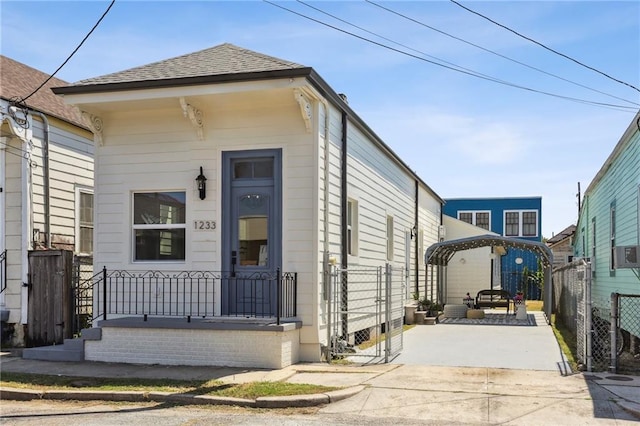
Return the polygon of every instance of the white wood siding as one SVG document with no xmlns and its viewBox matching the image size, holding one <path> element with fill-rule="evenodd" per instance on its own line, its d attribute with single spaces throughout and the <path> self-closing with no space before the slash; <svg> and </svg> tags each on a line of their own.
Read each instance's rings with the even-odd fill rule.
<svg viewBox="0 0 640 426">
<path fill-rule="evenodd" d="M 74 250 L 75 245 L 76 221 L 75 214 L 76 204 L 76 187 L 93 188 L 93 141 L 75 132 L 56 126 L 57 119 L 50 119 L 49 134 L 49 172 L 50 194 L 50 221 L 52 246 Z M 45 240 L 45 219 L 43 139 L 44 135 L 44 123 L 38 119 L 33 119 L 33 159 L 35 166 L 32 170 L 33 188 L 33 227 L 40 231 L 38 242 L 44 244 Z"/>
<path fill-rule="evenodd" d="M 582 253 L 591 258 L 594 275 L 592 292 L 593 300 L 600 304 L 608 304 L 612 292 L 627 294 L 640 294 L 638 280 L 631 269 L 617 269 L 610 271 L 611 254 L 610 241 L 610 210 L 612 203 L 615 203 L 615 219 L 616 223 L 615 242 L 616 246 L 635 245 L 640 244 L 640 219 L 638 210 L 640 191 L 640 133 L 636 130 L 630 136 L 629 140 L 596 184 L 590 187 L 583 204 L 575 238 L 575 253 L 581 257 Z M 594 217 L 596 222 L 596 238 L 595 259 L 593 259 L 593 221 Z M 635 128 L 635 122 L 631 125 Z"/>
</svg>

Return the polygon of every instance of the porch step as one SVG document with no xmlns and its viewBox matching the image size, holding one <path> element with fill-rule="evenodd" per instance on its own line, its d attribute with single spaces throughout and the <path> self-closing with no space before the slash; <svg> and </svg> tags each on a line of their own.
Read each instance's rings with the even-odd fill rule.
<svg viewBox="0 0 640 426">
<path fill-rule="evenodd" d="M 53 361 L 84 361 L 84 340 L 101 340 L 102 334 L 101 328 L 82 329 L 81 338 L 71 339 L 64 339 L 64 343 L 60 345 L 47 346 L 30 348 L 25 348 L 22 353 L 22 358 L 27 359 Z"/>
<path fill-rule="evenodd" d="M 22 355 L 23 359 L 41 360 L 48 361 L 84 361 L 84 348 L 80 349 L 77 349 L 78 345 L 77 343 L 70 344 L 66 343 L 65 344 L 30 348 L 24 348 Z M 77 339 L 79 343 L 84 343 L 81 339 Z"/>
</svg>

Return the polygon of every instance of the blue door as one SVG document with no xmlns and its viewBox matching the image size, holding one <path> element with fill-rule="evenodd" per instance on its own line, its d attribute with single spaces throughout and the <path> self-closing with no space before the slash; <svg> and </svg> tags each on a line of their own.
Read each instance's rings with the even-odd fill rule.
<svg viewBox="0 0 640 426">
<path fill-rule="evenodd" d="M 277 279 L 276 274 L 281 264 L 281 171 L 280 150 L 253 150 L 251 151 L 227 152 L 223 154 L 223 180 L 222 229 L 223 247 L 222 260 L 226 278 L 222 284 L 222 313 L 227 315 L 250 316 L 275 316 L 276 312 Z"/>
</svg>

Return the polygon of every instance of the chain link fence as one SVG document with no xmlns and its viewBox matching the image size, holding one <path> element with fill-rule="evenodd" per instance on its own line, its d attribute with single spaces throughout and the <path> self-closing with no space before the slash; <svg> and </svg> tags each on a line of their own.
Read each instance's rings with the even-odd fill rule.
<svg viewBox="0 0 640 426">
<path fill-rule="evenodd" d="M 587 371 L 607 371 L 634 374 L 640 374 L 640 323 L 640 295 L 624 295 L 613 293 L 610 298 L 592 296 L 591 289 L 593 283 L 590 262 L 580 259 L 553 271 L 554 309 L 556 323 L 568 331 L 572 338 L 569 344 L 574 345 L 576 360 L 581 367 Z"/>
<path fill-rule="evenodd" d="M 613 322 L 616 326 L 616 333 L 611 335 L 615 337 L 613 346 L 617 348 L 616 352 L 612 353 L 613 357 L 612 363 L 614 371 L 619 373 L 640 374 L 640 295 L 621 294 L 613 293 L 611 297 L 611 304 L 613 308 Z"/>
<path fill-rule="evenodd" d="M 404 317 L 405 286 L 403 268 L 393 268 L 389 264 L 379 267 L 362 267 L 345 269 L 333 268 L 331 274 L 331 281 L 329 299 L 330 312 L 329 317 L 330 343 L 331 359 L 350 357 L 359 357 L 380 358 L 384 356 L 386 361 L 402 349 L 402 336 Z"/>
</svg>

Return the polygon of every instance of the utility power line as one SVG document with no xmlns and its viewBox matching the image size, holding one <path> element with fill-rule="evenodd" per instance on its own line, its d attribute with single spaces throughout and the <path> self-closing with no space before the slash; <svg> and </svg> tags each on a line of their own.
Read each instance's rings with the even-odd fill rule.
<svg viewBox="0 0 640 426">
<path fill-rule="evenodd" d="M 85 36 L 75 49 L 73 51 L 65 60 L 44 82 L 28 95 L 21 99 L 20 103 L 24 103 L 28 99 L 36 93 L 50 81 L 67 63 L 79 49 L 89 37 L 102 21 L 114 4 L 116 0 L 112 0 L 108 7 L 93 27 Z"/>
<path fill-rule="evenodd" d="M 593 101 L 561 95 L 532 88 L 505 81 L 492 77 L 486 77 L 476 72 L 470 72 L 463 69 L 430 60 L 384 44 L 367 38 L 335 26 L 280 5 L 268 0 L 263 0 L 264 2 L 293 14 L 335 30 L 367 42 L 404 55 L 410 57 L 447 69 L 478 78 L 531 92 L 580 103 L 603 107 L 613 108 L 615 109 L 635 112 L 638 108 L 623 105 L 619 105 Z"/>
<path fill-rule="evenodd" d="M 640 92 L 639 88 L 631 84 L 613 77 L 604 72 L 583 63 L 565 54 L 551 48 L 542 43 L 524 35 L 488 17 L 465 6 L 454 0 L 450 0 L 451 2 L 475 15 L 479 16 L 500 27 L 547 50 L 552 52 L 573 62 L 608 78 L 616 82 L 627 86 L 639 92 Z"/>
<path fill-rule="evenodd" d="M 544 74 L 592 91 L 629 103 L 633 105 L 640 106 L 640 103 L 628 100 L 593 88 L 557 75 L 514 59 L 469 41 L 453 35 L 424 23 L 415 19 L 370 0 L 365 0 L 366 2 L 391 13 L 446 36 L 472 46 L 484 51 L 500 57 L 507 60 Z"/>
</svg>

